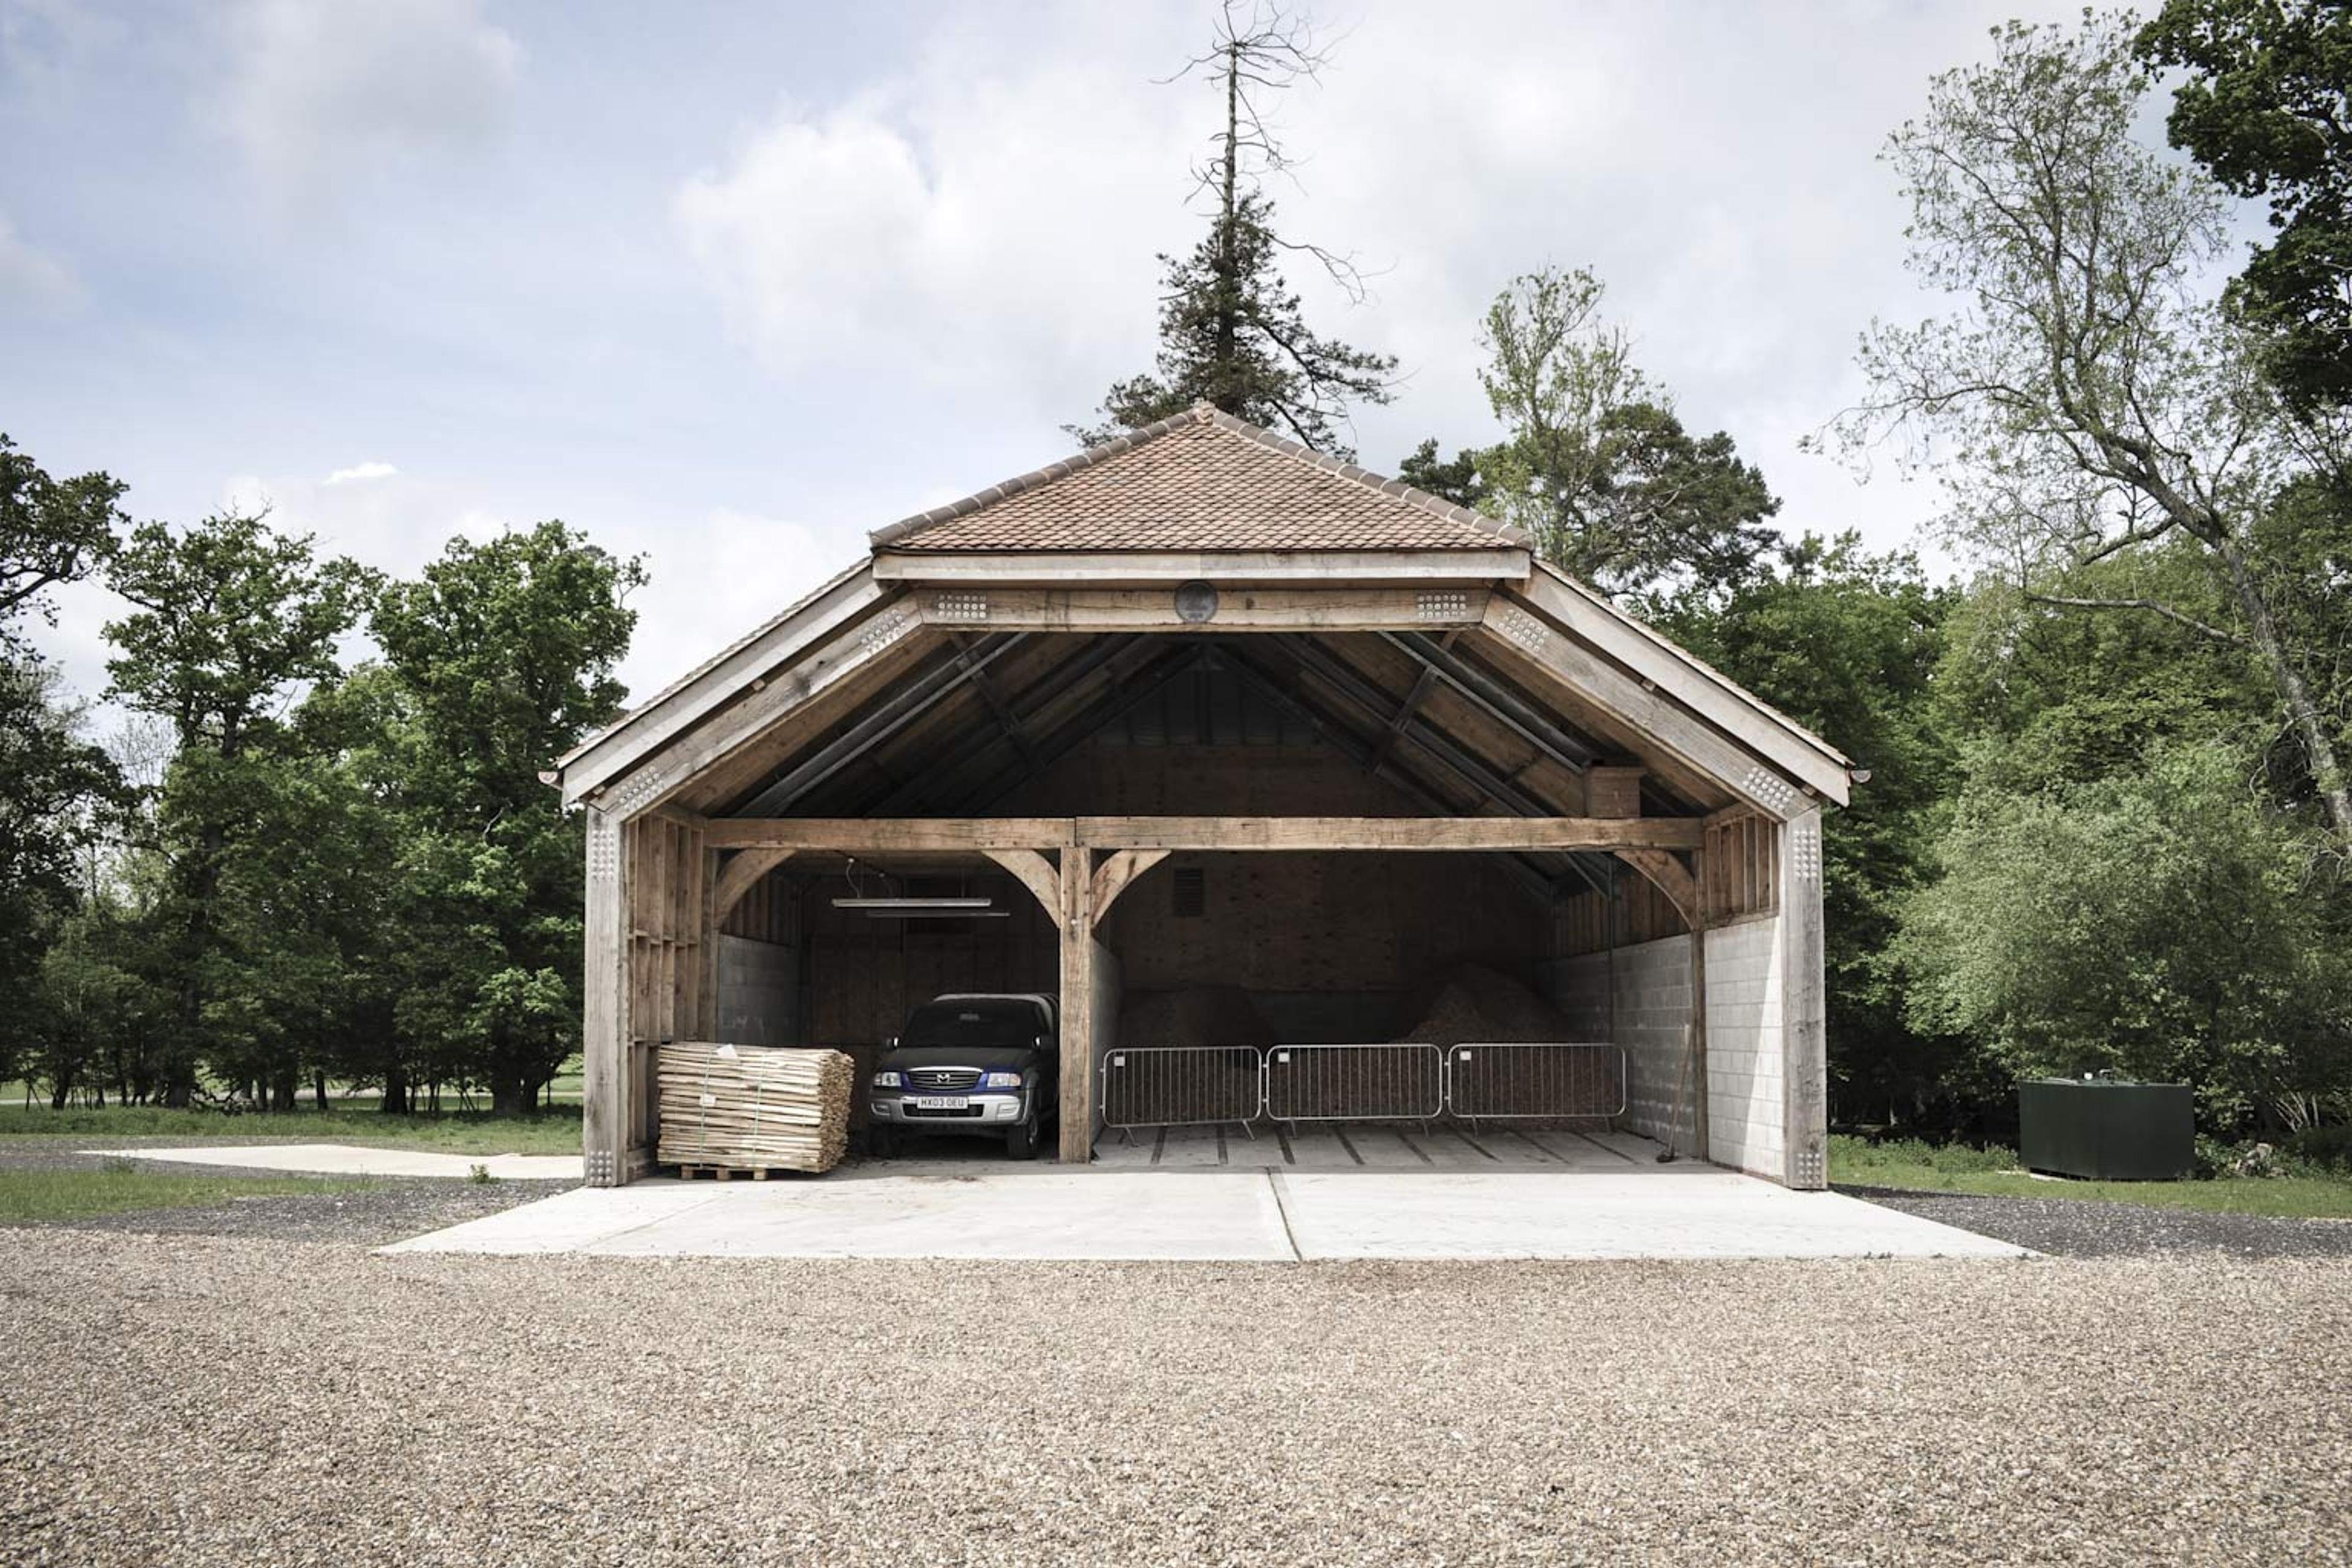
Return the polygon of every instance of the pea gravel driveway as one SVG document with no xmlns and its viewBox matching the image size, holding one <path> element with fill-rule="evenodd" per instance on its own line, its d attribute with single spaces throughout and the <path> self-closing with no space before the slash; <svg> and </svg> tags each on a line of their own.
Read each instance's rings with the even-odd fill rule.
<svg viewBox="0 0 2352 1568">
<path fill-rule="evenodd" d="M 2189 1259 L 1654 1264 L 1040 1264 L 372 1257 L 350 1246 L 51 1230 L 0 1232 L 11 1377 L 0 1443 L 0 1560 L 15 1563 L 313 1564 L 1224 1563 L 2323 1563 L 2347 1560 L 2352 1263 Z"/>
</svg>

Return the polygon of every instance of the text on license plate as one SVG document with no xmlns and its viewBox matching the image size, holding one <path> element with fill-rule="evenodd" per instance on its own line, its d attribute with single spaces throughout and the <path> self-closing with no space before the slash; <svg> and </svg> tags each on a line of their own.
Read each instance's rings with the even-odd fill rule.
<svg viewBox="0 0 2352 1568">
<path fill-rule="evenodd" d="M 971 1103 L 968 1097 L 961 1096 L 912 1096 L 912 1104 L 917 1110 L 941 1110 L 967 1109 Z"/>
</svg>

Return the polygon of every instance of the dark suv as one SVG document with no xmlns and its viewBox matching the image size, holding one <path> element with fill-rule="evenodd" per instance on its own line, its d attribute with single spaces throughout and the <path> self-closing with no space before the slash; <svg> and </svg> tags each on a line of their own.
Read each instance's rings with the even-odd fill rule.
<svg viewBox="0 0 2352 1568">
<path fill-rule="evenodd" d="M 1013 1159 L 1034 1157 L 1057 1104 L 1058 1030 L 1055 1000 L 1047 994 L 950 994 L 919 1005 L 878 1060 L 869 1088 L 868 1151 L 880 1158 L 897 1154 L 908 1133 L 974 1134 L 1003 1137 Z"/>
</svg>

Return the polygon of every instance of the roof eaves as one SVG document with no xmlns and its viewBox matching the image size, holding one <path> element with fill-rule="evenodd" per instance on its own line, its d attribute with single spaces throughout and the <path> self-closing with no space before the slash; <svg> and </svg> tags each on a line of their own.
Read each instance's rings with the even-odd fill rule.
<svg viewBox="0 0 2352 1568">
<path fill-rule="evenodd" d="M 868 569 L 871 561 L 862 557 L 774 616 L 664 688 L 586 736 L 557 761 L 556 767 L 562 770 L 682 692 L 723 665 Z"/>
<path fill-rule="evenodd" d="M 1844 768 L 1852 768 L 1853 763 L 1834 746 L 1639 618 L 1626 612 L 1555 563 L 1538 557 L 1534 562 L 1535 570 L 1552 577 L 1601 612 L 1615 618 L 1670 657 L 1678 659 L 1766 716 L 1791 735 Z"/>
</svg>

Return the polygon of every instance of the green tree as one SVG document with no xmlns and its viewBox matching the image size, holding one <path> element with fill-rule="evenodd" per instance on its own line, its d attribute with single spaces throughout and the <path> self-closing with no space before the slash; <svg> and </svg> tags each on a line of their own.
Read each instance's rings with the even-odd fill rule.
<svg viewBox="0 0 2352 1568">
<path fill-rule="evenodd" d="M 2263 346 L 2198 290 L 2200 269 L 2222 242 L 2223 195 L 2211 183 L 2132 140 L 2132 120 L 2148 85 L 2126 23 L 2092 17 L 2075 33 L 2011 25 L 1997 32 L 1997 59 L 1936 78 L 1927 116 L 1895 132 L 1888 150 L 1913 205 L 1911 264 L 1926 283 L 1958 298 L 1953 313 L 1910 328 L 1874 324 L 1861 357 L 1874 393 L 1835 427 L 1844 451 L 1861 463 L 1893 437 L 1907 462 L 1931 468 L 1949 489 L 1949 531 L 2039 604 L 2088 613 L 2154 616 L 2242 653 L 2263 674 L 2304 754 L 2308 794 L 2340 847 L 2352 847 L 2352 785 L 2341 760 L 2338 731 L 2314 695 L 2308 650 L 2291 642 L 2257 545 L 2261 521 L 2315 471 L 2313 445 L 2326 430 L 2287 416 L 2263 373 Z M 2220 619 L 2163 597 L 2071 593 L 2066 582 L 2088 565 L 2179 545 L 2191 549 L 2211 584 Z"/>
<path fill-rule="evenodd" d="M 399 1004 L 404 1034 L 467 1044 L 499 1110 L 528 1110 L 579 1040 L 583 832 L 538 774 L 589 731 L 616 715 L 625 693 L 613 671 L 625 652 L 636 617 L 625 600 L 646 578 L 639 562 L 614 558 L 557 521 L 480 544 L 457 539 L 415 581 L 391 584 L 377 599 L 371 624 L 406 712 L 397 767 L 410 839 L 404 855 L 408 955 Z"/>
<path fill-rule="evenodd" d="M 2352 986 L 2342 927 L 2303 839 L 2251 789 L 2244 761 L 2227 745 L 2208 742 L 2162 746 L 2145 767 L 2054 794 L 2018 795 L 1972 783 L 1958 803 L 1940 878 L 1913 900 L 1901 947 L 1920 979 L 1913 996 L 1923 1026 L 1979 1037 L 2021 1076 L 2115 1070 L 2140 1078 L 2196 1083 L 2209 1125 L 2306 1124 L 2325 1097 L 2342 1091 L 2352 1059 Z"/>
<path fill-rule="evenodd" d="M 2168 125 L 2171 142 L 2192 155 L 2225 189 L 2241 197 L 2267 198 L 2273 238 L 2255 247 L 2231 290 L 2231 301 L 2275 342 L 2273 374 L 2291 397 L 2305 405 L 2352 402 L 2352 9 L 2319 0 L 2169 0 L 2135 40 L 2140 57 L 2153 65 L 2184 68 L 2190 75 L 2176 89 Z"/>
<path fill-rule="evenodd" d="M 1844 1119 L 1937 1123 L 1945 1131 L 1975 1119 L 1967 1043 L 1914 1030 L 1907 1016 L 1907 979 L 1892 949 L 1905 903 L 1933 874 L 1937 806 L 1953 783 L 1953 752 L 1935 683 L 1947 656 L 1946 628 L 1958 595 L 1929 583 L 1910 554 L 1872 555 L 1849 533 L 1832 542 L 1808 534 L 1719 595 L 1694 584 L 1642 605 L 1659 629 L 1867 766 L 1872 775 L 1847 807 L 1825 818 L 1824 859 L 1829 1035 L 1833 1105 Z"/>
<path fill-rule="evenodd" d="M 257 518 L 227 515 L 177 532 L 157 522 L 138 527 L 110 564 L 109 584 L 135 608 L 105 629 L 117 652 L 109 664 L 113 692 L 133 710 L 158 716 L 171 725 L 177 751 L 163 781 L 153 817 L 158 847 L 171 867 L 162 960 L 172 979 L 176 1029 L 163 1095 L 168 1104 L 186 1104 L 195 1092 L 197 1062 L 214 1041 L 207 1006 L 222 956 L 222 885 L 238 854 L 257 851 L 278 784 L 268 775 L 297 750 L 283 714 L 303 689 L 339 678 L 338 642 L 355 625 L 370 574 L 347 560 L 318 561 L 310 537 L 280 535 Z"/>
<path fill-rule="evenodd" d="M 1260 0 L 1245 14 L 1225 0 L 1211 49 L 1187 63 L 1178 76 L 1198 74 L 1223 94 L 1224 113 L 1208 163 L 1196 171 L 1199 189 L 1213 202 L 1208 233 L 1182 258 L 1162 254 L 1163 287 L 1156 370 L 1114 383 L 1100 407 L 1105 424 L 1072 431 L 1092 446 L 1206 402 L 1236 417 L 1287 432 L 1309 447 L 1351 456 L 1334 428 L 1355 403 L 1388 403 L 1396 361 L 1316 333 L 1305 322 L 1300 297 L 1282 278 L 1283 255 L 1302 253 L 1321 266 L 1352 300 L 1363 297 L 1360 274 L 1345 258 L 1281 235 L 1262 176 L 1288 170 L 1291 163 L 1261 112 L 1261 95 L 1278 93 L 1317 74 L 1326 61 L 1307 22 Z"/>
<path fill-rule="evenodd" d="M 17 616 L 37 607 L 53 620 L 54 612 L 40 596 L 48 586 L 81 580 L 99 568 L 112 552 L 123 517 L 116 505 L 126 487 L 101 472 L 62 480 L 53 479 L 0 433 L 0 643 L 16 639 L 10 624 Z"/>
<path fill-rule="evenodd" d="M 1481 335 L 1490 361 L 1480 377 L 1505 438 L 1498 444 L 1442 461 L 1434 440 L 1425 441 L 1402 465 L 1407 481 L 1525 528 L 1543 557 L 1612 596 L 1685 584 L 1720 593 L 1745 577 L 1779 537 L 1768 522 L 1780 508 L 1758 468 L 1740 460 L 1727 433 L 1695 437 L 1685 429 L 1667 394 L 1633 365 L 1630 336 L 1599 314 L 1605 286 L 1591 271 L 1549 268 L 1517 279 L 1490 306 Z"/>
<path fill-rule="evenodd" d="M 101 817 L 121 803 L 121 780 L 105 752 L 82 739 L 80 711 L 58 700 L 57 671 L 26 653 L 0 643 L 0 1069 L 22 1042 L 24 1021 L 33 1016 L 44 953 L 79 901 L 79 863 L 87 847 L 102 830 Z"/>
<path fill-rule="evenodd" d="M 1485 510 L 1487 489 L 1478 468 L 1478 452 L 1472 448 L 1460 448 L 1452 459 L 1444 458 L 1435 437 L 1425 439 L 1399 464 L 1398 478 L 1435 497 L 1475 510 Z"/>
</svg>

